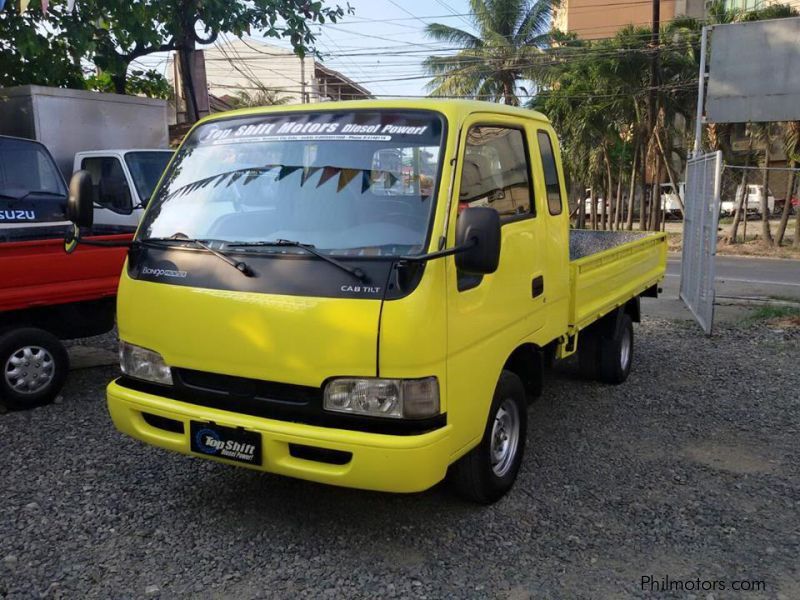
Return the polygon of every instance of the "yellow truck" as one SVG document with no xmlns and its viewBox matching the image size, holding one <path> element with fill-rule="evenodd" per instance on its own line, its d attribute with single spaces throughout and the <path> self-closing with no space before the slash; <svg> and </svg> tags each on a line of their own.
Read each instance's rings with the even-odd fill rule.
<svg viewBox="0 0 800 600">
<path fill-rule="evenodd" d="M 583 374 L 613 385 L 625 381 L 633 359 L 633 322 L 640 320 L 639 296 L 656 296 L 666 265 L 665 234 L 571 231 L 557 136 L 544 116 L 532 111 L 480 102 L 423 100 L 346 102 L 240 110 L 204 119 L 188 134 L 157 187 L 128 254 L 118 293 L 121 375 L 107 387 L 108 408 L 116 428 L 136 439 L 181 453 L 322 483 L 392 492 L 427 490 L 448 476 L 466 498 L 486 504 L 497 500 L 513 486 L 526 444 L 528 403 L 541 393 L 542 372 L 551 361 L 577 353 Z M 69 208 L 77 226 L 90 223 L 86 174 L 78 172 L 72 181 Z"/>
</svg>

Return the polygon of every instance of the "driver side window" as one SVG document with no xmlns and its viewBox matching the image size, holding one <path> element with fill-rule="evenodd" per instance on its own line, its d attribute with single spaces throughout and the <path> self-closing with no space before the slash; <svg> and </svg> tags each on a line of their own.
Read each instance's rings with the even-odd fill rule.
<svg viewBox="0 0 800 600">
<path fill-rule="evenodd" d="M 532 193 L 530 183 L 528 154 L 525 143 L 524 135 L 521 130 L 497 126 L 481 126 L 471 127 L 468 133 L 463 162 L 459 196 L 459 212 L 468 207 L 487 207 L 495 209 L 500 215 L 501 219 L 507 220 L 514 217 L 533 215 Z"/>
<path fill-rule="evenodd" d="M 103 207 L 119 213 L 130 213 L 132 209 L 132 202 L 127 180 L 119 159 L 112 157 L 86 157 L 81 164 L 81 168 L 87 170 L 91 175 L 93 187 L 93 198 L 95 203 Z"/>
</svg>

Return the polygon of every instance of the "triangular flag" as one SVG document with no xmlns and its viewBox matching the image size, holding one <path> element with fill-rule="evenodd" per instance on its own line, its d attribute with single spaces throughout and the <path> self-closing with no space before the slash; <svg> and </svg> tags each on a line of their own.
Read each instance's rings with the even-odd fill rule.
<svg viewBox="0 0 800 600">
<path fill-rule="evenodd" d="M 49 4 L 49 0 L 41 0 L 41 4 L 42 12 L 44 16 L 47 16 L 48 12 Z"/>
<path fill-rule="evenodd" d="M 370 188 L 371 184 L 371 172 L 365 169 L 362 172 L 361 192 L 362 194 Z"/>
<path fill-rule="evenodd" d="M 280 167 L 280 170 L 278 175 L 277 180 L 282 180 L 287 176 L 300 169 L 300 166 L 291 166 L 285 165 Z"/>
<path fill-rule="evenodd" d="M 394 186 L 398 180 L 398 178 L 394 173 L 390 172 L 386 172 L 385 174 L 386 180 L 388 184 L 387 187 L 390 188 Z"/>
<path fill-rule="evenodd" d="M 323 167 L 305 167 L 301 176 L 301 187 L 317 172 Z"/>
<path fill-rule="evenodd" d="M 323 168 L 323 171 L 318 182 L 317 187 L 319 187 L 325 183 L 338 173 L 339 173 L 339 168 L 335 167 L 327 166 Z"/>
<path fill-rule="evenodd" d="M 5 0 L 0 0 L 0 11 L 2 11 L 5 5 Z"/>
<path fill-rule="evenodd" d="M 19 7 L 19 12 L 20 14 L 24 13 L 27 9 L 30 2 L 30 0 L 20 0 Z"/>
<path fill-rule="evenodd" d="M 361 171 L 360 169 L 341 169 L 338 181 L 337 188 L 337 192 L 339 192 L 347 186 Z"/>
<path fill-rule="evenodd" d="M 72 12 L 74 10 L 75 4 L 75 0 L 67 0 L 67 10 L 68 12 Z"/>
</svg>

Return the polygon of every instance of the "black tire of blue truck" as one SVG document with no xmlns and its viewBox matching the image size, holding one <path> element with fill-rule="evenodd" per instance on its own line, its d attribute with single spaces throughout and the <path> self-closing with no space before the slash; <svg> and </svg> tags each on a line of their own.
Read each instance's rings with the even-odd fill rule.
<svg viewBox="0 0 800 600">
<path fill-rule="evenodd" d="M 36 328 L 19 328 L 0 335 L 0 403 L 12 410 L 24 410 L 51 403 L 61 391 L 69 370 L 69 360 L 67 352 L 60 340 L 49 332 Z"/>
<path fill-rule="evenodd" d="M 503 371 L 496 386 L 483 437 L 479 445 L 451 466 L 448 478 L 458 494 L 468 501 L 486 505 L 496 502 L 510 490 L 516 480 L 524 454 L 527 429 L 527 404 L 524 386 L 520 378 L 510 371 Z"/>
<path fill-rule="evenodd" d="M 600 338 L 598 352 L 599 356 L 597 374 L 598 380 L 604 383 L 616 385 L 622 383 L 628 378 L 634 358 L 634 343 L 633 324 L 629 315 L 624 313 L 620 317 L 612 336 Z"/>
</svg>

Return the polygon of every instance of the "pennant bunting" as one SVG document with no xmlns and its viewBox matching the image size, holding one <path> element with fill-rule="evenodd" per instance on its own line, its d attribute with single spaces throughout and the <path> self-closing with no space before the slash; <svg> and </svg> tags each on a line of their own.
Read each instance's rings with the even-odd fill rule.
<svg viewBox="0 0 800 600">
<path fill-rule="evenodd" d="M 398 178 L 395 174 L 391 172 L 388 172 L 384 175 L 386 175 L 386 180 L 388 183 L 388 188 L 392 188 L 397 183 L 398 179 Z"/>
<path fill-rule="evenodd" d="M 0 11 L 2 11 L 5 5 L 5 0 L 0 0 Z"/>
<path fill-rule="evenodd" d="M 279 181 L 301 168 L 300 166 L 296 166 L 282 165 L 280 169 L 277 179 Z"/>
<path fill-rule="evenodd" d="M 304 167 L 301 177 L 301 188 L 316 172 L 321 171 L 322 167 Z"/>
<path fill-rule="evenodd" d="M 361 171 L 360 169 L 341 169 L 340 172 L 337 187 L 337 192 L 339 192 L 347 186 Z"/>
<path fill-rule="evenodd" d="M 19 7 L 19 13 L 22 14 L 26 11 L 30 2 L 30 0 L 20 0 Z"/>
<path fill-rule="evenodd" d="M 49 4 L 49 0 L 41 0 L 41 7 L 43 15 L 46 16 L 48 15 Z"/>
<path fill-rule="evenodd" d="M 365 169 L 362 171 L 361 192 L 363 194 L 370 188 L 371 184 L 371 172 Z"/>
<path fill-rule="evenodd" d="M 71 13 L 74 9 L 76 0 L 67 0 L 67 11 Z"/>
<path fill-rule="evenodd" d="M 339 169 L 336 167 L 327 166 L 323 168 L 323 171 L 318 182 L 317 187 L 319 187 L 328 181 L 334 176 L 339 173 Z"/>
</svg>

